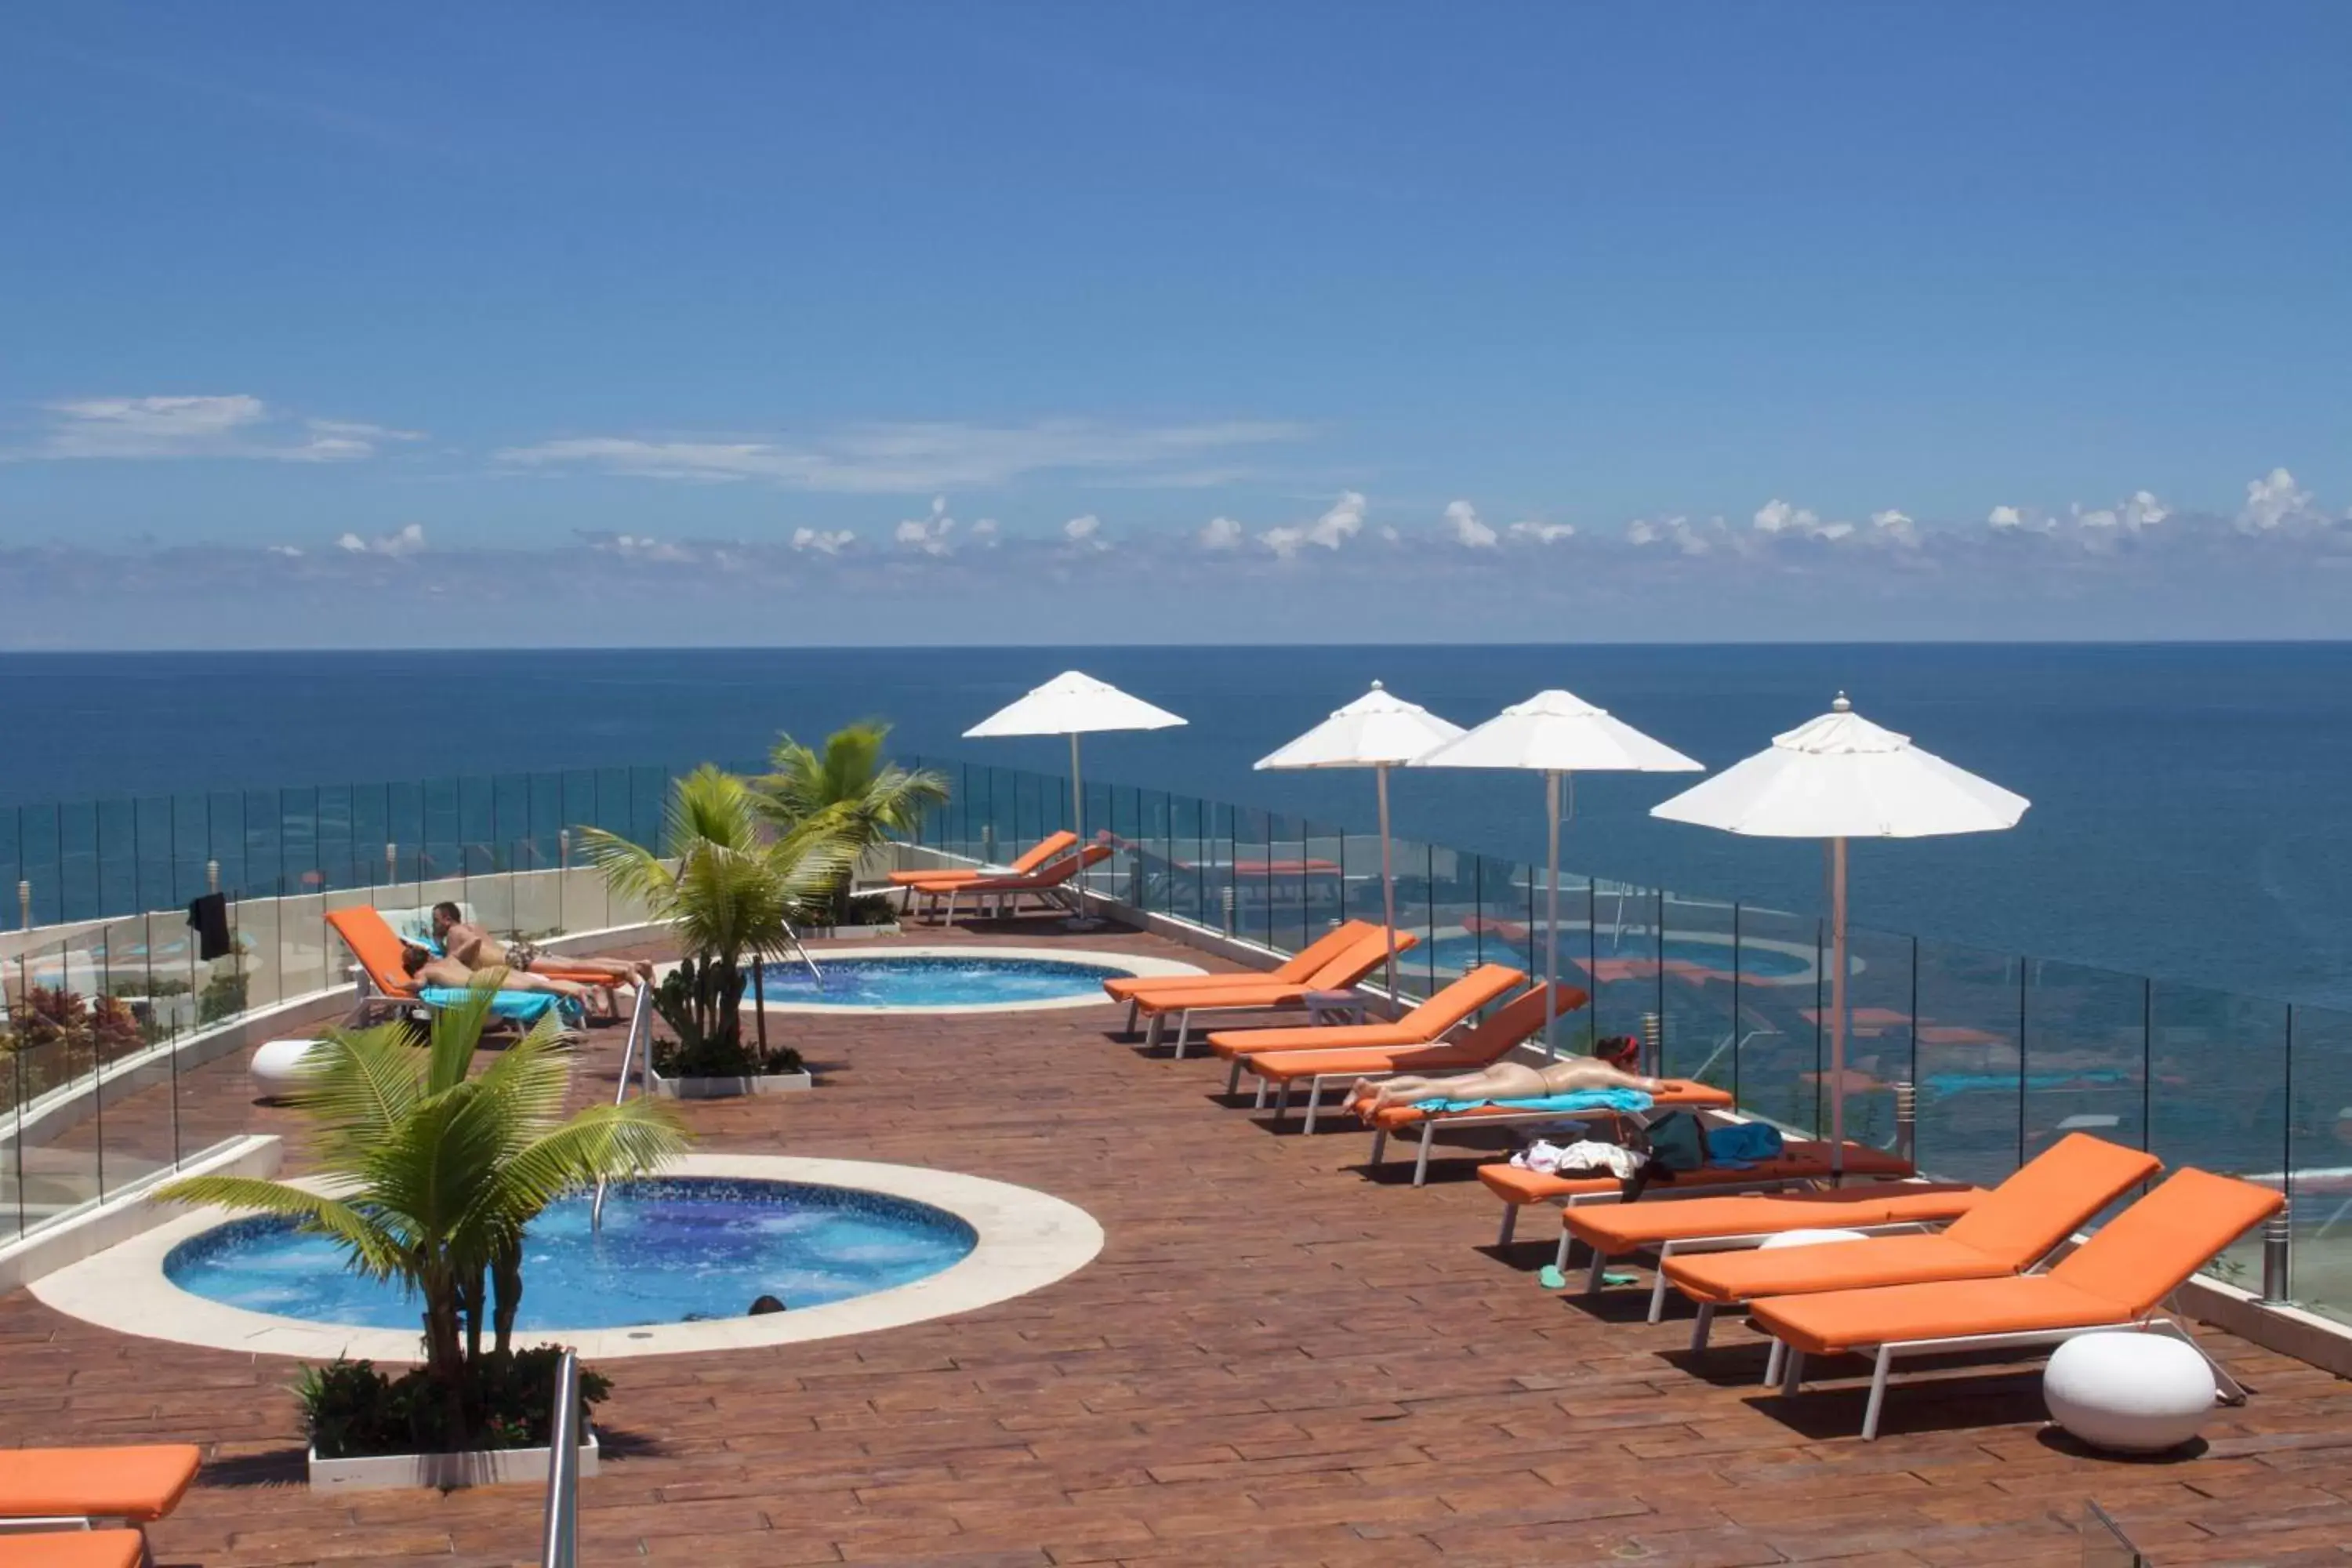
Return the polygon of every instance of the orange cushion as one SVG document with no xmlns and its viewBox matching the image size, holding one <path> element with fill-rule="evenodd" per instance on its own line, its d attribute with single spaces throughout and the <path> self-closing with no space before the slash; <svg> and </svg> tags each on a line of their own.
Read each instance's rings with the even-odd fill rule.
<svg viewBox="0 0 2352 1568">
<path fill-rule="evenodd" d="M 1727 1304 L 1761 1298 L 2000 1276 L 2013 1271 L 2005 1263 L 1942 1234 L 1887 1236 L 1770 1249 L 1766 1248 L 1668 1258 L 1663 1267 L 1667 1279 L 1695 1300 Z"/>
<path fill-rule="evenodd" d="M 1523 1106 L 1487 1104 L 1459 1111 L 1434 1111 L 1417 1106 L 1392 1107 L 1371 1113 L 1372 1124 L 1383 1131 L 1394 1131 L 1431 1120 L 1452 1121 L 1529 1114 Z M 1666 1080 L 1666 1090 L 1652 1098 L 1654 1106 L 1694 1109 L 1729 1109 L 1734 1102 L 1728 1091 L 1683 1080 Z M 1616 1114 L 1603 1110 L 1587 1111 L 1542 1113 L 1570 1119 Z"/>
<path fill-rule="evenodd" d="M 1261 986 L 1272 983 L 1268 974 L 1260 972 L 1238 971 L 1196 975 L 1118 975 L 1103 981 L 1103 990 L 1115 1000 L 1125 1001 L 1149 990 L 1167 994 L 1204 994 L 1238 986 Z"/>
<path fill-rule="evenodd" d="M 200 1450 L 193 1445 L 150 1445 L 76 1448 L 29 1448 L 0 1452 L 0 1518 L 65 1516 L 152 1521 L 169 1513 L 193 1481 L 200 1463 Z"/>
<path fill-rule="evenodd" d="M 2123 1324 L 2132 1316 L 2113 1303 L 2074 1289 L 2051 1275 L 2009 1275 L 1994 1279 L 1916 1284 L 1761 1300 L 1749 1303 L 1750 1321 L 1807 1354 L 1823 1354 L 1887 1343 Z"/>
<path fill-rule="evenodd" d="M 1491 1064 L 1492 1057 L 1466 1040 L 1443 1044 L 1356 1049 L 1318 1049 L 1266 1053 L 1248 1058 L 1248 1070 L 1275 1083 L 1299 1081 L 1320 1075 L 1475 1070 Z"/>
<path fill-rule="evenodd" d="M 1733 1196 L 1573 1208 L 1563 1215 L 1565 1228 L 1588 1246 L 1609 1256 L 1622 1256 L 1670 1241 L 1766 1234 L 1790 1230 L 1948 1220 L 1966 1212 L 1982 1195 L 1981 1189 L 1899 1183 L 1875 1183 L 1828 1191 L 1780 1195 Z"/>
<path fill-rule="evenodd" d="M 16 1534 L 0 1533 L 0 1568 L 137 1568 L 142 1559 L 143 1540 L 140 1531 L 133 1530 L 75 1530 Z"/>
<path fill-rule="evenodd" d="M 1261 979 L 1257 984 L 1218 989 L 1210 994 L 1165 987 L 1149 990 L 1139 989 L 1127 998 L 1136 1004 L 1144 1015 L 1202 1008 L 1271 1008 L 1301 1006 L 1308 992 L 1302 984 Z"/>
<path fill-rule="evenodd" d="M 2013 1173 L 1951 1229 L 1954 1237 L 2020 1270 L 2046 1256 L 2111 1202 L 2159 1169 L 2159 1161 L 2145 1152 L 2078 1132 L 2063 1138 Z"/>
<path fill-rule="evenodd" d="M 1399 1023 L 1222 1030 L 1208 1035 L 1207 1043 L 1213 1054 L 1225 1058 L 1297 1051 L 1335 1051 L 1353 1049 L 1405 1048 L 1427 1044 L 1432 1037 L 1420 1028 Z"/>
</svg>

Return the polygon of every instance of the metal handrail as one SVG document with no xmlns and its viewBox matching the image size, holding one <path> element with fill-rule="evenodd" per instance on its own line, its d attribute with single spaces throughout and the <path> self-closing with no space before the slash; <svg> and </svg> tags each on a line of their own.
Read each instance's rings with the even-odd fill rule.
<svg viewBox="0 0 2352 1568">
<path fill-rule="evenodd" d="M 796 932 L 788 922 L 783 927 L 785 944 L 808 971 L 817 990 L 822 992 L 824 988 L 824 977 L 819 967 L 802 943 Z"/>
<path fill-rule="evenodd" d="M 541 1568 L 576 1568 L 580 1430 L 580 1372 L 576 1349 L 565 1348 L 557 1370 L 550 1426 L 549 1482 L 542 1531 Z"/>
<path fill-rule="evenodd" d="M 641 1091 L 651 1096 L 652 1048 L 650 1031 L 653 985 L 648 980 L 638 984 L 614 1102 L 617 1106 L 628 1097 L 632 1064 L 636 1063 L 642 1079 Z M 592 1233 L 601 1229 L 601 1218 L 608 1191 L 608 1181 L 599 1177 L 592 1202 Z"/>
</svg>

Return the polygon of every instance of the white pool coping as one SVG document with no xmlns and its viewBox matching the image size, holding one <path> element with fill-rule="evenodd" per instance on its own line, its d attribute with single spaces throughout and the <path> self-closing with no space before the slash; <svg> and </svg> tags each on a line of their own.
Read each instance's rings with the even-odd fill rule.
<svg viewBox="0 0 2352 1568">
<path fill-rule="evenodd" d="M 866 945 L 855 949 L 816 948 L 811 952 L 821 967 L 827 957 L 837 955 L 857 963 L 886 963 L 899 959 L 1010 960 L 1057 962 L 1099 967 L 1116 974 L 1155 978 L 1198 975 L 1208 972 L 1199 966 L 1179 961 L 1117 952 L 1062 947 L 893 945 L 877 950 Z M 950 1005 L 842 1005 L 815 1003 L 767 1001 L 761 1007 L 764 1013 L 845 1016 L 890 1015 L 932 1016 L 1054 1011 L 1111 1005 L 1109 998 L 1097 990 L 1073 996 L 1014 1002 Z M 675 965 L 657 968 L 659 973 Z"/>
<path fill-rule="evenodd" d="M 1101 1226 L 1082 1208 L 1034 1190 L 957 1173 L 881 1163 L 770 1155 L 695 1153 L 665 1166 L 662 1175 L 792 1182 L 856 1188 L 917 1201 L 956 1214 L 978 1233 L 974 1251 L 940 1273 L 874 1294 L 782 1313 L 634 1328 L 517 1331 L 517 1348 L 543 1342 L 573 1345 L 584 1359 L 607 1360 L 765 1347 L 862 1334 L 967 1312 L 1034 1291 L 1085 1268 L 1105 1245 Z M 194 1211 L 32 1283 L 32 1292 L 49 1307 L 119 1332 L 191 1345 L 322 1362 L 340 1356 L 400 1364 L 422 1360 L 417 1332 L 325 1324 L 227 1306 L 182 1289 L 164 1276 L 163 1259 L 178 1243 L 243 1215 L 219 1207 Z M 298 1184 L 323 1187 L 315 1177 Z"/>
</svg>

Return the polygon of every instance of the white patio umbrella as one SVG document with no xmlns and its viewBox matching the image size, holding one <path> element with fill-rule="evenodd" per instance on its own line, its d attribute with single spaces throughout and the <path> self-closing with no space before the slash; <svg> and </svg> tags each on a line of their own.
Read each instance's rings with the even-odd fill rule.
<svg viewBox="0 0 2352 1568">
<path fill-rule="evenodd" d="M 963 732 L 967 738 L 1065 735 L 1069 739 L 1073 814 L 1080 857 L 1087 848 L 1079 736 L 1086 732 L 1159 729 L 1185 724 L 1188 721 L 1076 670 L 1064 672 Z M 1084 859 L 1072 879 L 1078 899 L 1074 924 L 1092 924 L 1084 903 Z"/>
<path fill-rule="evenodd" d="M 1572 791 L 1572 773 L 1605 771 L 1680 772 L 1703 771 L 1703 764 L 1647 736 L 1568 691 L 1554 689 L 1543 691 L 1412 762 L 1413 767 L 1503 768 L 1538 771 L 1545 774 L 1548 834 L 1546 930 L 1549 942 L 1545 978 L 1557 995 L 1559 862 L 1564 786 Z M 1556 1054 L 1553 1014 L 1547 1012 L 1544 1045 L 1548 1059 Z"/>
<path fill-rule="evenodd" d="M 1909 738 L 1862 719 L 1840 691 L 1830 712 L 1774 738 L 1772 746 L 1654 808 L 1652 816 L 1752 836 L 1824 838 L 1831 842 L 1832 893 L 1832 1163 L 1833 1174 L 1843 1173 L 1845 1045 L 1850 1033 L 1849 963 L 1847 952 L 1847 840 L 1852 837 L 1912 837 L 2006 829 L 2019 822 L 2030 801 L 1912 745 Z"/>
<path fill-rule="evenodd" d="M 1392 1000 L 1395 995 L 1395 908 L 1388 789 L 1388 772 L 1464 733 L 1461 728 L 1388 692 L 1376 679 L 1366 695 L 1333 712 L 1327 720 L 1254 764 L 1256 770 L 1369 767 L 1375 769 L 1381 847 L 1384 921 L 1389 933 L 1384 983 Z"/>
</svg>

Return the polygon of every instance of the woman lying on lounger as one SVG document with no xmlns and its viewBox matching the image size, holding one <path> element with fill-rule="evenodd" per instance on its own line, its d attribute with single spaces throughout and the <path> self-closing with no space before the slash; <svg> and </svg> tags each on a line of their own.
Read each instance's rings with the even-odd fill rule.
<svg viewBox="0 0 2352 1568">
<path fill-rule="evenodd" d="M 473 971 L 454 958 L 436 956 L 422 947 L 404 946 L 402 963 L 404 972 L 419 987 L 436 987 L 463 991 L 471 986 L 481 972 Z M 593 994 L 591 986 L 520 971 L 504 970 L 498 987 L 500 991 L 546 993 L 578 1000 L 584 1007 Z"/>
<path fill-rule="evenodd" d="M 1538 1100 L 1580 1090 L 1622 1089 L 1655 1095 L 1667 1088 L 1662 1080 L 1631 1074 L 1593 1057 L 1561 1059 L 1540 1068 L 1512 1061 L 1499 1062 L 1474 1073 L 1444 1078 L 1401 1076 L 1380 1081 L 1359 1079 L 1349 1097 L 1360 1113 L 1441 1099 L 1469 1102 Z"/>
</svg>

